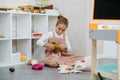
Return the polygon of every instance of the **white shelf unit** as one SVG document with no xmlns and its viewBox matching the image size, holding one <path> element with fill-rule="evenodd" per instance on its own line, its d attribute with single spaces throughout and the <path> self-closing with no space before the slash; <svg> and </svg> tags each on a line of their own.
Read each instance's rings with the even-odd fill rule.
<svg viewBox="0 0 120 80">
<path fill-rule="evenodd" d="M 11 14 L 9 13 L 0 13 L 0 34 L 2 34 L 6 37 L 4 38 L 3 39 L 11 38 Z M 2 39 L 1 37 L 0 39 Z"/>
<path fill-rule="evenodd" d="M 36 44 L 36 40 L 37 40 L 41 37 L 33 37 L 32 35 L 33 31 L 37 32 L 38 33 L 42 33 L 43 35 L 49 31 L 48 25 L 53 25 L 51 22 L 52 22 L 56 23 L 55 18 L 57 19 L 58 14 L 51 15 L 45 14 L 26 13 L 24 12 L 21 13 L 17 12 L 10 12 L 0 11 L 0 35 L 1 35 L 5 36 L 3 37 L 0 36 L 0 67 L 8 66 L 12 65 L 16 65 L 26 63 L 32 56 L 32 54 L 42 53 L 39 56 L 45 55 L 39 50 L 42 50 L 40 46 L 39 48 Z M 23 62 L 20 61 L 20 55 L 23 54 L 26 56 L 26 60 Z M 50 15 L 51 16 L 53 16 L 53 21 L 51 21 L 52 19 L 49 20 Z M 51 26 L 53 27 L 55 26 Z"/>
<path fill-rule="evenodd" d="M 48 16 L 44 15 L 32 15 L 32 28 L 34 31 L 42 33 L 43 35 L 47 33 L 48 31 L 53 30 L 54 30 L 54 29 L 56 25 L 57 19 L 57 15 L 46 15 Z M 38 37 L 32 37 L 32 46 L 33 44 L 32 49 L 32 53 L 34 57 L 40 58 L 44 58 L 44 48 L 43 47 L 39 47 L 36 45 L 36 41 L 40 38 Z"/>
<path fill-rule="evenodd" d="M 43 35 L 47 33 L 48 31 L 48 16 L 46 15 L 42 15 L 40 14 L 36 15 L 32 14 L 32 32 L 33 34 L 35 30 L 36 33 L 41 33 Z M 43 48 L 36 45 L 36 41 L 41 37 L 32 37 L 32 54 L 33 56 L 39 58 L 37 57 L 42 58 L 43 58 L 44 52 Z"/>
<path fill-rule="evenodd" d="M 44 34 L 48 32 L 48 16 L 44 15 L 38 15 L 32 14 L 32 31 L 33 29 L 36 33 L 40 33 Z"/>
<path fill-rule="evenodd" d="M 10 50 L 11 46 L 11 40 L 0 40 L 0 56 L 1 54 L 0 59 L 0 66 L 5 66 L 9 64 L 11 59 L 11 53 L 10 55 L 11 49 Z"/>
</svg>

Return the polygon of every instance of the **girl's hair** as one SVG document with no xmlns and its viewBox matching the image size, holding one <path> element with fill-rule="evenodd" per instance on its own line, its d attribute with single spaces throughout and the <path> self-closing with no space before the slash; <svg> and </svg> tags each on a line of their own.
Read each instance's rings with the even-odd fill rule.
<svg viewBox="0 0 120 80">
<path fill-rule="evenodd" d="M 57 20 L 56 26 L 59 24 L 65 24 L 67 28 L 68 26 L 68 19 L 64 17 L 61 15 L 58 16 L 58 22 Z"/>
</svg>

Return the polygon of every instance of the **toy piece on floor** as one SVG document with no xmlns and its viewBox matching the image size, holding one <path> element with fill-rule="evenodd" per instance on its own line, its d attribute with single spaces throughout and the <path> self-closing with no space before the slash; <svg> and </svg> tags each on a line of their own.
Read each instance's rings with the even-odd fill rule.
<svg viewBox="0 0 120 80">
<path fill-rule="evenodd" d="M 73 67 L 66 65 L 60 65 L 58 69 L 59 71 L 59 73 L 81 73 L 82 71 L 75 69 Z"/>
<path fill-rule="evenodd" d="M 15 68 L 14 67 L 10 67 L 9 70 L 10 72 L 14 72 L 15 70 Z"/>
<path fill-rule="evenodd" d="M 36 64 L 32 65 L 32 69 L 35 70 L 42 70 L 44 68 L 44 64 L 40 63 L 41 64 Z"/>
<path fill-rule="evenodd" d="M 82 71 L 81 70 L 77 70 L 73 68 L 71 71 L 73 73 L 81 73 Z"/>
<path fill-rule="evenodd" d="M 38 64 L 38 61 L 36 60 L 31 60 L 31 64 L 34 65 L 34 64 Z"/>
<path fill-rule="evenodd" d="M 75 64 L 74 69 L 78 70 L 82 70 L 85 69 L 86 65 L 85 63 L 78 60 L 75 62 Z"/>
<path fill-rule="evenodd" d="M 73 68 L 71 66 L 63 65 L 59 65 L 58 71 L 59 70 L 63 69 L 70 70 Z"/>
<path fill-rule="evenodd" d="M 59 65 L 59 69 L 58 67 L 59 73 L 71 73 L 71 71 L 72 67 L 65 65 Z"/>
<path fill-rule="evenodd" d="M 56 54 L 59 54 L 60 53 L 60 49 L 58 47 L 58 43 L 54 41 L 52 43 L 55 47 L 56 48 L 52 51 Z"/>
</svg>

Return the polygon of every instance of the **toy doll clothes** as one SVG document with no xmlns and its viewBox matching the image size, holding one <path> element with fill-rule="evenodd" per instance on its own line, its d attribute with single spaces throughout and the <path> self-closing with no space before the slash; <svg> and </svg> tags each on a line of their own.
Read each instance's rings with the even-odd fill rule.
<svg viewBox="0 0 120 80">
<path fill-rule="evenodd" d="M 60 65 L 70 65 L 70 66 L 74 65 L 76 60 L 80 60 L 80 61 L 84 60 L 84 57 L 76 54 L 73 54 L 65 52 L 60 52 L 60 54 L 55 54 L 52 52 L 47 48 L 46 47 L 45 53 L 45 57 L 44 61 L 47 62 L 55 62 L 59 64 Z M 65 44 L 65 34 L 63 38 L 57 38 L 54 33 L 53 31 L 53 36 L 49 41 L 48 39 L 48 43 L 53 43 L 51 42 L 55 41 L 59 44 Z"/>
</svg>

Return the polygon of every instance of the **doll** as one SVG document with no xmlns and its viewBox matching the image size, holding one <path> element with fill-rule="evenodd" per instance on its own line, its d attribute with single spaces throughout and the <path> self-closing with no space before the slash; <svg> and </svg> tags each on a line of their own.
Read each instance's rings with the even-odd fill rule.
<svg viewBox="0 0 120 80">
<path fill-rule="evenodd" d="M 56 54 L 60 53 L 60 49 L 58 47 L 58 43 L 54 41 L 52 43 L 55 47 L 54 51 L 53 49 L 54 54 Z"/>
</svg>

